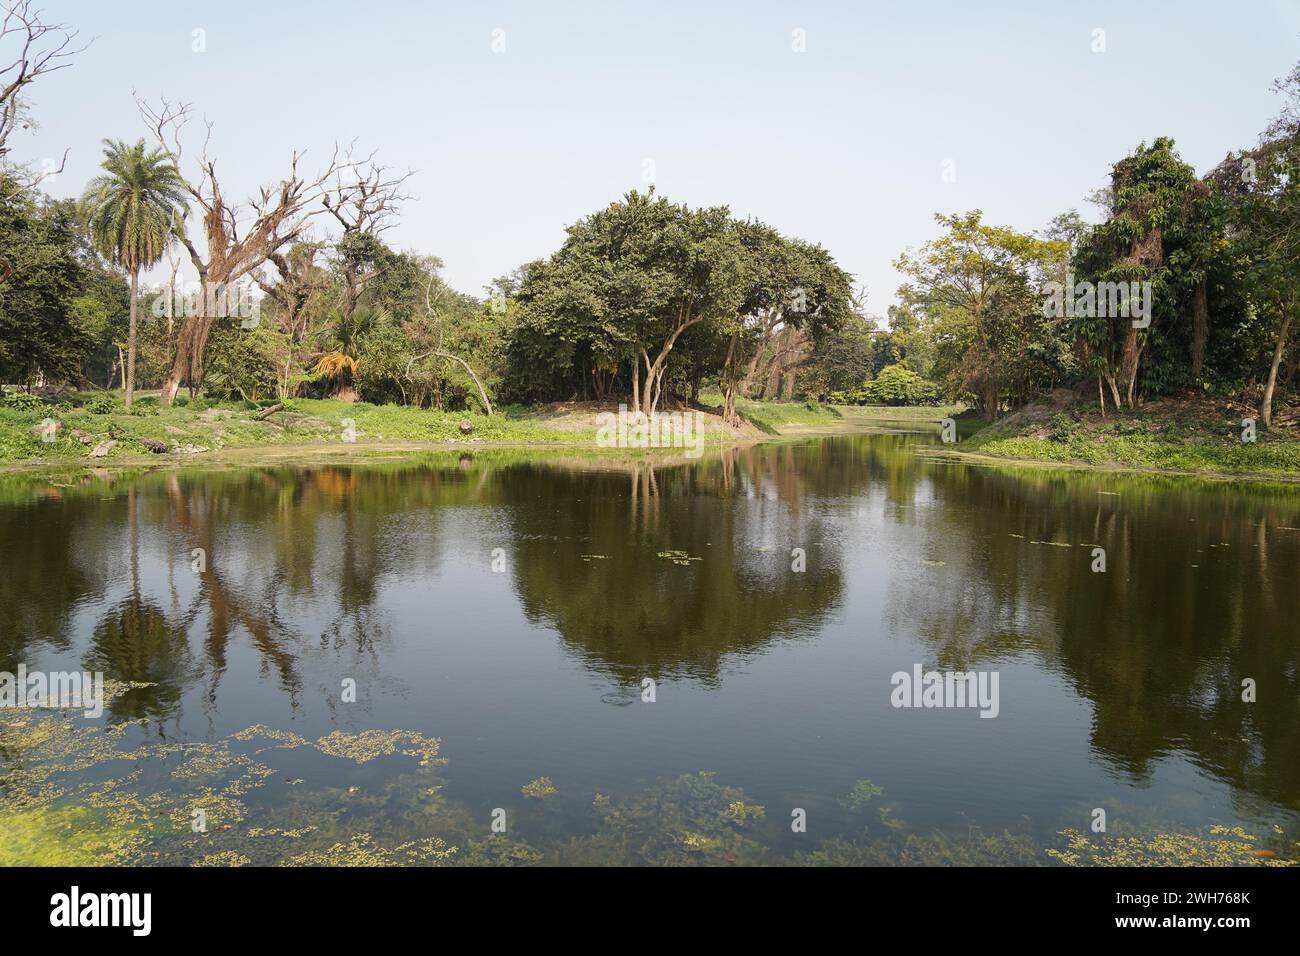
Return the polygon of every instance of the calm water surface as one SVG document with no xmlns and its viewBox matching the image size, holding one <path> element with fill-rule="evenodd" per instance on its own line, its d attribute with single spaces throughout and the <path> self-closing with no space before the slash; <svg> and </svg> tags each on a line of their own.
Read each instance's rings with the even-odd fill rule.
<svg viewBox="0 0 1300 956">
<path fill-rule="evenodd" d="M 897 847 L 902 834 L 1013 834 L 1017 848 L 1060 846 L 1060 829 L 1088 829 L 1093 808 L 1106 809 L 1113 832 L 1234 826 L 1300 839 L 1300 492 L 1288 487 L 1064 471 L 992 469 L 916 455 L 928 436 L 871 435 L 756 446 L 681 464 L 517 457 L 500 451 L 358 467 L 275 467 L 47 481 L 7 478 L 0 513 L 0 670 L 84 668 L 147 684 L 115 698 L 100 724 L 132 723 L 119 746 L 220 742 L 255 724 L 317 740 L 335 731 L 406 730 L 440 739 L 443 765 L 421 769 L 398 753 L 358 762 L 307 747 L 283 748 L 236 831 L 264 815 L 284 827 L 309 818 L 334 840 L 362 831 L 397 839 L 439 835 L 486 860 L 493 810 L 504 810 L 519 860 L 646 862 L 783 860 L 839 839 Z M 997 671 L 1000 713 L 891 707 L 891 674 L 913 669 Z M 180 804 L 191 777 L 164 769 L 132 784 Z M 531 800 L 520 789 L 545 776 L 556 792 Z M 693 820 L 690 801 L 712 802 L 713 822 Z M 792 809 L 807 811 L 807 833 L 791 832 Z M 1257 702 L 1241 701 L 1242 679 L 1256 681 Z M 1106 572 L 1093 572 L 1095 546 L 1106 549 Z M 792 571 L 793 548 L 804 549 L 806 571 Z M 729 812 L 742 843 L 717 826 Z M 654 703 L 642 701 L 644 679 L 654 680 Z M 355 680 L 356 703 L 342 699 L 346 680 Z"/>
</svg>

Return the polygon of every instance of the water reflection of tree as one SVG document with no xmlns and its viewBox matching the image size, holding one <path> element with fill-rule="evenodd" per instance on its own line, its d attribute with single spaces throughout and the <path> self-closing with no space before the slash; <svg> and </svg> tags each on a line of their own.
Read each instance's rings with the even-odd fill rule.
<svg viewBox="0 0 1300 956">
<path fill-rule="evenodd" d="M 1148 779 L 1159 759 L 1174 751 L 1245 792 L 1294 807 L 1300 796 L 1300 630 L 1292 606 L 1300 559 L 1300 510 L 1293 491 L 1266 487 L 1225 489 L 1193 481 L 1143 477 L 1099 479 L 1089 474 L 998 471 L 959 465 L 930 471 L 936 503 L 923 523 L 924 546 L 947 565 L 896 575 L 886 616 L 893 630 L 914 634 L 932 647 L 940 668 L 969 668 L 1028 653 L 1062 674 L 1093 707 L 1092 745 L 1100 758 L 1136 779 Z M 1256 679 L 1260 699 L 1251 705 L 1241 700 L 1243 677 Z M 1093 545 L 1106 548 L 1107 573 L 1091 572 Z"/>
<path fill-rule="evenodd" d="M 250 594 L 229 582 L 224 568 L 233 565 L 236 554 L 247 559 L 247 543 L 239 542 L 234 531 L 240 527 L 241 515 L 229 513 L 247 506 L 248 495 L 218 494 L 229 491 L 226 481 L 183 483 L 173 474 L 164 481 L 164 496 L 170 508 L 170 530 L 181 545 L 183 556 L 201 550 L 198 568 L 199 592 L 184 616 L 192 620 L 201 605 L 206 612 L 206 632 L 203 643 L 208 664 L 209 700 L 215 700 L 217 686 L 228 665 L 228 645 L 236 626 L 249 635 L 263 662 L 277 672 L 280 686 L 294 699 L 299 686 L 293 651 L 286 646 L 293 637 L 277 613 L 276 595 L 284 578 L 279 573 L 268 576 L 263 593 Z M 245 481 L 261 483 L 261 475 L 255 472 L 242 476 Z M 228 531 L 219 537 L 219 529 Z"/>
<path fill-rule="evenodd" d="M 169 621 L 163 608 L 142 594 L 140 564 L 139 489 L 133 486 L 126 491 L 128 558 L 131 582 L 129 595 L 106 613 L 95 626 L 85 664 L 87 670 L 104 672 L 116 680 L 142 684 L 113 700 L 109 712 L 118 719 L 165 718 L 173 713 L 180 698 L 181 686 L 195 673 L 184 626 Z"/>
<path fill-rule="evenodd" d="M 518 600 L 532 620 L 553 627 L 585 665 L 622 683 L 671 674 L 716 682 L 726 660 L 760 652 L 781 637 L 814 632 L 843 597 L 841 526 L 850 509 L 883 510 L 899 560 L 887 580 L 885 620 L 891 631 L 925 641 L 942 667 L 975 667 L 1025 655 L 1062 675 L 1094 709 L 1093 746 L 1105 763 L 1141 780 L 1162 756 L 1177 750 L 1245 793 L 1292 805 L 1300 792 L 1300 624 L 1292 607 L 1300 561 L 1300 507 L 1293 490 L 1204 488 L 1198 482 L 920 464 L 903 438 L 877 437 L 732 449 L 694 464 L 539 464 L 534 461 L 324 469 L 269 468 L 127 479 L 0 510 L 0 544 L 8 558 L 0 584 L 0 658 L 10 671 L 38 645 L 70 647 L 75 609 L 114 598 L 89 629 L 86 663 L 114 677 L 158 684 L 121 704 L 132 717 L 170 715 L 186 686 L 202 678 L 212 701 L 236 643 L 247 641 L 270 677 L 296 702 L 307 655 L 349 652 L 376 661 L 386 579 L 415 587 L 437 572 L 448 513 L 476 508 L 506 515 Z M 1107 574 L 1089 571 L 1093 543 L 1107 548 Z M 194 547 L 206 551 L 206 568 L 191 580 L 188 561 Z M 792 547 L 807 549 L 808 573 L 790 572 Z M 1258 681 L 1258 703 L 1239 700 L 1244 676 Z M 126 598 L 115 593 L 125 572 L 132 577 Z M 685 566 L 659 554 L 684 551 Z"/>
<path fill-rule="evenodd" d="M 296 706 L 303 689 L 302 667 L 307 656 L 348 652 L 350 673 L 359 677 L 363 660 L 378 668 L 377 644 L 384 636 L 380 581 L 432 569 L 439 503 L 472 500 L 477 490 L 463 470 L 410 467 L 369 469 L 284 467 L 146 477 L 120 494 L 126 500 L 133 569 L 132 597 L 107 612 L 92 635 L 93 659 L 107 664 L 105 672 L 122 679 L 155 681 L 157 688 L 136 690 L 127 698 L 144 712 L 163 713 L 197 675 L 207 681 L 206 700 L 214 704 L 236 641 L 249 641 L 263 668 Z M 171 602 L 166 614 L 139 588 L 136 506 L 144 525 L 161 537 Z M 195 548 L 203 554 L 193 578 L 197 588 L 177 588 L 175 576 L 188 577 Z M 197 636 L 201 638 L 202 667 L 188 667 L 189 637 Z M 338 687 L 324 688 L 326 703 L 337 702 Z"/>
<path fill-rule="evenodd" d="M 29 662 L 32 651 L 42 643 L 60 651 L 70 647 L 70 618 L 74 608 L 102 593 L 107 567 L 103 526 L 120 519 L 118 504 L 101 499 L 65 496 L 62 489 L 52 488 L 48 494 L 29 504 L 0 508 L 0 553 L 3 557 L 3 572 L 0 576 L 0 670 L 12 673 L 20 662 Z"/>
<path fill-rule="evenodd" d="M 811 633 L 842 596 L 838 549 L 804 501 L 847 479 L 845 472 L 802 470 L 793 459 L 800 451 L 785 447 L 732 450 L 696 464 L 640 462 L 562 473 L 551 467 L 516 466 L 498 478 L 511 512 L 515 586 L 529 620 L 554 627 L 586 665 L 628 685 L 647 677 L 687 676 L 705 682 L 717 682 L 725 658 L 758 652 L 775 638 Z M 792 572 L 792 547 L 807 551 L 808 573 Z"/>
</svg>

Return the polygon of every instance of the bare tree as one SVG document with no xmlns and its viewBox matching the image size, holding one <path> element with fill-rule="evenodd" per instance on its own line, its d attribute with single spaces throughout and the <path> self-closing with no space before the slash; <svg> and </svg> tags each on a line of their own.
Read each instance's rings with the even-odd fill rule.
<svg viewBox="0 0 1300 956">
<path fill-rule="evenodd" d="M 213 125 L 205 123 L 206 135 L 197 159 L 198 179 L 186 180 L 188 191 L 200 211 L 205 250 L 201 253 L 186 229 L 178 228 L 178 236 L 199 276 L 203 304 L 214 302 L 216 293 L 226 293 L 240 278 L 249 277 L 273 256 L 302 237 L 312 217 L 326 210 L 323 199 L 332 192 L 334 179 L 348 175 L 357 164 L 339 154 L 337 147 L 325 169 L 313 178 L 298 171 L 304 153 L 295 150 L 290 160 L 288 175 L 277 184 L 263 187 L 246 203 L 229 204 L 222 192 L 213 158 L 208 154 Z M 204 379 L 204 349 L 217 316 L 204 306 L 181 320 L 172 365 L 163 384 L 163 400 L 170 405 L 184 381 L 194 394 Z M 137 98 L 138 109 L 161 147 L 169 151 L 179 167 L 184 155 L 182 136 L 191 116 L 190 104 L 174 104 L 164 99 L 156 106 Z"/>
<path fill-rule="evenodd" d="M 33 9 L 31 0 L 3 0 L 4 6 L 0 16 L 0 51 L 14 51 L 0 53 L 0 161 L 8 154 L 7 138 L 18 127 L 28 128 L 29 122 L 24 117 L 24 90 L 39 77 L 71 66 L 70 58 L 86 48 L 73 46 L 78 33 L 63 25 L 44 22 L 41 11 Z M 43 181 L 63 172 L 68 150 L 65 150 L 57 167 L 48 168 L 32 178 L 24 179 L 6 198 L 11 198 L 23 190 L 35 188 Z"/>
<path fill-rule="evenodd" d="M 322 198 L 322 203 L 342 227 L 342 235 L 337 245 L 339 250 L 338 267 L 344 285 L 341 311 L 345 319 L 350 319 L 366 286 L 383 271 L 374 258 L 379 246 L 378 237 L 393 224 L 393 218 L 400 203 L 410 198 L 402 189 L 413 173 L 397 174 L 374 162 L 373 154 L 354 163 L 350 148 L 346 156 L 348 167 L 338 172 L 331 187 Z"/>
</svg>

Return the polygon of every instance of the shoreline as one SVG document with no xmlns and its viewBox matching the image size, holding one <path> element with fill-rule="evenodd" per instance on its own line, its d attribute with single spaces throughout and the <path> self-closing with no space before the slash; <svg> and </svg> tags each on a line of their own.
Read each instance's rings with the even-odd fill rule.
<svg viewBox="0 0 1300 956">
<path fill-rule="evenodd" d="M 516 451 L 541 455 L 578 455 L 592 460 L 625 463 L 651 459 L 664 463 L 690 463 L 712 453 L 764 444 L 868 434 L 914 434 L 930 432 L 940 427 L 941 418 L 905 413 L 882 415 L 862 414 L 856 406 L 837 406 L 840 417 L 828 421 L 783 423 L 776 431 L 723 436 L 711 431 L 699 456 L 686 455 L 681 448 L 601 448 L 568 432 L 569 440 L 496 440 L 470 439 L 410 440 L 369 440 L 352 443 L 311 441 L 234 445 L 193 454 L 126 453 L 102 459 L 80 458 L 31 459 L 0 464 L 0 476 L 36 478 L 79 473 L 116 474 L 135 471 L 175 471 L 282 465 L 356 465 L 389 463 L 440 454 Z M 957 445 L 918 446 L 915 451 L 922 459 L 1022 468 L 1201 478 L 1217 482 L 1242 481 L 1288 485 L 1300 484 L 1300 475 L 1274 471 L 1175 468 L 1119 462 L 1095 462 L 997 454 L 961 448 Z M 554 430 L 558 438 L 567 434 L 562 428 Z"/>
<path fill-rule="evenodd" d="M 1300 474 L 1289 475 L 1266 471 L 1235 471 L 1179 469 L 1112 462 L 1102 463 L 996 455 L 977 451 L 969 451 L 945 446 L 918 448 L 918 455 L 933 461 L 948 459 L 983 465 L 997 465 L 1020 468 L 1056 469 L 1072 471 L 1085 471 L 1106 474 L 1128 474 L 1158 476 L 1200 478 L 1220 482 L 1243 481 L 1289 485 L 1300 484 Z"/>
</svg>

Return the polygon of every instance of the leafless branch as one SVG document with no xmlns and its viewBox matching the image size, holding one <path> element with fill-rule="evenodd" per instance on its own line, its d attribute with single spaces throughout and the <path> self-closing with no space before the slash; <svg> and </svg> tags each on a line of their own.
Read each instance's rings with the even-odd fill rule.
<svg viewBox="0 0 1300 956">
<path fill-rule="evenodd" d="M 7 153 L 6 140 L 21 119 L 21 92 L 39 77 L 68 67 L 72 56 L 84 50 L 85 46 L 73 47 L 78 33 L 61 24 L 46 23 L 40 10 L 33 9 L 31 0 L 5 0 L 4 12 L 0 17 L 0 49 L 6 49 L 16 41 L 17 49 L 6 65 L 0 67 L 0 157 Z"/>
<path fill-rule="evenodd" d="M 400 204 L 412 197 L 403 192 L 403 187 L 414 171 L 398 174 L 390 171 L 388 167 L 375 163 L 373 152 L 363 158 L 354 160 L 352 144 L 345 153 L 346 162 L 339 170 L 330 189 L 322 197 L 322 203 L 342 227 L 344 234 L 367 232 L 378 235 L 393 225 L 393 219 Z"/>
<path fill-rule="evenodd" d="M 89 45 L 76 46 L 77 32 L 62 24 L 44 22 L 42 11 L 33 8 L 32 0 L 0 0 L 4 4 L 0 14 L 0 160 L 9 153 L 8 138 L 17 127 L 27 128 L 30 124 L 24 118 L 26 88 L 40 77 L 72 66 L 71 58 Z M 57 169 L 46 169 L 32 178 L 20 177 L 16 188 L 3 198 L 11 199 L 26 190 L 34 189 L 63 170 L 67 155 L 66 149 Z"/>
</svg>

